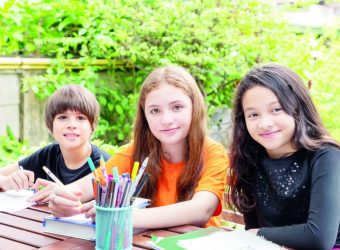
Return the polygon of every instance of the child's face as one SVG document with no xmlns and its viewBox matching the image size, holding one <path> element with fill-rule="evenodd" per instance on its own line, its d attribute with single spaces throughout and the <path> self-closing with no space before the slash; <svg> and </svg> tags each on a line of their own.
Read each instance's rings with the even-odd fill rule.
<svg viewBox="0 0 340 250">
<path fill-rule="evenodd" d="M 258 85 L 247 90 L 244 94 L 242 99 L 242 103 L 247 129 L 251 137 L 266 149 L 270 158 L 279 158 L 289 153 L 296 151 L 297 150 L 292 147 L 291 142 L 295 129 L 295 123 L 293 117 L 287 114 L 282 108 L 277 97 L 270 89 Z"/>
<path fill-rule="evenodd" d="M 147 95 L 145 101 L 145 113 L 148 124 L 153 135 L 161 142 L 163 150 L 165 150 L 170 147 L 179 147 L 183 146 L 189 130 L 192 117 L 192 102 L 189 96 L 181 89 L 168 84 L 162 84 Z"/>
<path fill-rule="evenodd" d="M 53 129 L 52 133 L 55 140 L 59 143 L 62 148 L 72 149 L 87 145 L 90 139 L 92 132 L 92 128 L 90 123 L 87 117 L 83 114 L 77 111 L 68 110 L 64 112 L 56 115 L 53 122 Z"/>
</svg>

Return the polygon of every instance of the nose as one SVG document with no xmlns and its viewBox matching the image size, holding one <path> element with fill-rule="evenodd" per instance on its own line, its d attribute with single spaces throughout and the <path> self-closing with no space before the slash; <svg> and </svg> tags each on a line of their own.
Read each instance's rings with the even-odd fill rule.
<svg viewBox="0 0 340 250">
<path fill-rule="evenodd" d="M 67 127 L 73 129 L 75 129 L 77 126 L 77 120 L 75 118 L 72 118 L 68 119 Z"/>
<path fill-rule="evenodd" d="M 165 111 L 162 113 L 161 122 L 163 124 L 171 124 L 173 122 L 173 118 L 171 112 L 167 111 Z"/>
<path fill-rule="evenodd" d="M 259 122 L 258 127 L 261 129 L 271 129 L 269 128 L 273 127 L 273 123 L 272 119 L 268 116 L 262 116 Z"/>
</svg>

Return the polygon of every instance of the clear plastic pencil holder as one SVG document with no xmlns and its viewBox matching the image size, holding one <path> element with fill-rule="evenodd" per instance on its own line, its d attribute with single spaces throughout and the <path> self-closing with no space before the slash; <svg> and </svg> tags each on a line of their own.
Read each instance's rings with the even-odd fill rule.
<svg viewBox="0 0 340 250">
<path fill-rule="evenodd" d="M 96 250 L 127 250 L 132 249 L 133 232 L 132 215 L 132 206 L 123 207 L 119 208 L 110 208 L 106 207 L 96 206 Z"/>
</svg>

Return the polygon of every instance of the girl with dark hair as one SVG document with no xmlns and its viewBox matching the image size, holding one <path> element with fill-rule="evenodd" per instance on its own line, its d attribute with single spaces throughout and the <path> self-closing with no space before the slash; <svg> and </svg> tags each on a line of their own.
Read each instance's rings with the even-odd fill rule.
<svg viewBox="0 0 340 250">
<path fill-rule="evenodd" d="M 175 226 L 186 224 L 197 225 L 219 225 L 219 219 L 218 215 L 221 211 L 221 200 L 225 186 L 228 161 L 226 152 L 222 145 L 208 138 L 206 134 L 206 110 L 203 97 L 193 77 L 183 67 L 168 66 L 159 68 L 151 72 L 142 85 L 139 98 L 133 136 L 133 141 L 116 154 L 105 164 L 108 173 L 112 173 L 112 167 L 117 166 L 120 174 L 126 172 L 131 173 L 134 160 L 141 162 L 148 156 L 149 160 L 146 172 L 150 175 L 150 179 L 140 196 L 151 199 L 151 208 L 134 210 L 133 227 L 150 228 L 159 228 Z M 54 190 L 54 197 L 50 205 L 54 215 L 63 216 L 81 212 L 85 212 L 88 217 L 93 217 L 95 212 L 92 202 L 85 204 L 81 209 L 78 207 L 77 196 L 73 196 L 60 187 Z M 87 182 L 79 185 L 83 193 L 82 199 L 89 200 L 93 195 L 90 177 Z"/>
<path fill-rule="evenodd" d="M 233 131 L 230 152 L 230 194 L 229 204 L 233 204 L 238 210 L 244 214 L 246 229 L 275 243 L 295 249 L 329 249 L 340 246 L 339 222 L 340 218 L 340 155 L 339 144 L 329 136 L 301 79 L 296 73 L 286 67 L 275 64 L 269 64 L 253 69 L 246 74 L 238 86 L 234 102 L 233 117 Z"/>
</svg>

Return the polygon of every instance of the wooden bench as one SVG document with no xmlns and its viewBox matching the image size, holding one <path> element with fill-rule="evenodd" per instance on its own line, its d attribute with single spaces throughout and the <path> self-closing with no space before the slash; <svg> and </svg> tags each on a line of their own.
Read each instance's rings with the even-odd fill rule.
<svg viewBox="0 0 340 250">
<path fill-rule="evenodd" d="M 236 211 L 234 211 L 230 208 L 223 208 L 221 218 L 222 216 L 222 221 L 227 221 L 239 224 L 244 225 L 244 219 L 242 214 Z M 224 194 L 224 202 L 225 204 L 228 198 L 229 194 L 230 193 L 226 192 Z"/>
</svg>

